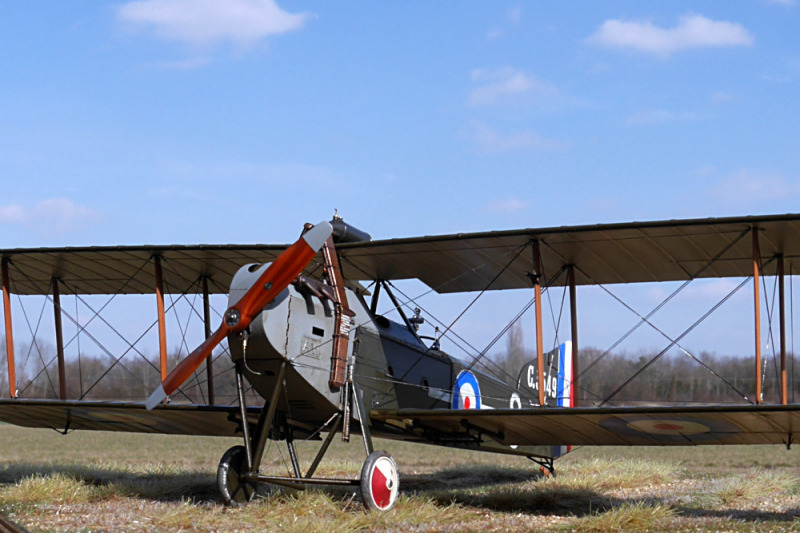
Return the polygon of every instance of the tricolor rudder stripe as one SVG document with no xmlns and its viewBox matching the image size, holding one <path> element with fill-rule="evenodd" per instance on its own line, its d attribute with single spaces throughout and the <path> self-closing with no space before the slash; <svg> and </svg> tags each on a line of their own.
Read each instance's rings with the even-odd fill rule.
<svg viewBox="0 0 800 533">
<path fill-rule="evenodd" d="M 559 407 L 572 407 L 574 404 L 574 396 L 575 392 L 572 383 L 572 341 L 566 341 L 559 346 L 559 360 L 557 378 L 556 405 Z M 571 451 L 572 446 L 562 445 L 553 447 L 553 457 L 557 458 Z"/>
</svg>

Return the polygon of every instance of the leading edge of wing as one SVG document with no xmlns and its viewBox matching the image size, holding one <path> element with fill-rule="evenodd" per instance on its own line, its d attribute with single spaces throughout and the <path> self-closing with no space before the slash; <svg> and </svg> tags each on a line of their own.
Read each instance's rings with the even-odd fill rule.
<svg viewBox="0 0 800 533">
<path fill-rule="evenodd" d="M 234 406 L 184 405 L 166 405 L 147 412 L 144 403 L 106 402 L 92 401 L 67 401 L 24 399 L 0 400 L 0 421 L 19 426 L 33 428 L 51 428 L 61 432 L 76 430 L 94 430 L 205 436 L 237 436 L 239 407 Z M 247 418 L 257 419 L 259 408 L 249 408 Z"/>
<path fill-rule="evenodd" d="M 700 277 L 744 277 L 752 273 L 752 239 L 744 238 L 749 231 L 758 230 L 762 258 L 782 254 L 787 258 L 800 257 L 800 214 L 656 221 L 514 230 L 406 238 L 341 245 L 339 252 L 346 279 L 419 279 L 438 293 L 530 288 L 531 282 L 529 275 L 533 268 L 531 242 L 539 240 L 542 268 L 547 284 L 562 285 L 567 284 L 567 276 L 558 276 L 567 265 L 575 265 L 575 281 L 576 285 L 677 281 Z"/>
<path fill-rule="evenodd" d="M 549 408 L 480 410 L 375 410 L 370 413 L 371 419 L 405 431 L 435 435 L 468 433 L 509 445 L 646 445 L 761 444 L 792 444 L 794 427 L 800 428 L 800 404 L 785 405 L 735 405 L 660 407 Z"/>
</svg>

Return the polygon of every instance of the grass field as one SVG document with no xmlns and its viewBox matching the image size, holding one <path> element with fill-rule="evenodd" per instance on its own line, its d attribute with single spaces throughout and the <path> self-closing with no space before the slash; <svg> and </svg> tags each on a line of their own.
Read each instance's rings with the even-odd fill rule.
<svg viewBox="0 0 800 533">
<path fill-rule="evenodd" d="M 525 459 L 378 440 L 375 448 L 391 451 L 401 471 L 401 495 L 394 510 L 382 514 L 365 512 L 357 498 L 346 492 L 267 490 L 258 500 L 243 508 L 231 509 L 220 504 L 215 482 L 217 462 L 226 449 L 240 441 L 231 439 L 133 435 L 119 433 L 85 432 L 62 436 L 50 430 L 29 430 L 0 424 L 0 513 L 30 531 L 342 531 L 354 530 L 401 531 L 633 531 L 637 530 L 768 531 L 800 531 L 800 488 L 798 451 L 779 447 L 581 448 L 557 462 L 557 478 L 542 478 L 537 466 Z M 319 471 L 320 475 L 358 475 L 364 456 L 358 437 L 348 445 L 336 440 Z M 289 464 L 285 453 L 277 454 L 274 443 L 267 455 L 269 472 L 286 473 Z M 310 461 L 315 444 L 300 444 L 300 456 Z"/>
</svg>

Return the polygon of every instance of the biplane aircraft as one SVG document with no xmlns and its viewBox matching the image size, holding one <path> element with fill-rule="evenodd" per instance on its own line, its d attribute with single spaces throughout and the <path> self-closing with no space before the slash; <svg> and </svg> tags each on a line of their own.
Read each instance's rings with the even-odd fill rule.
<svg viewBox="0 0 800 533">
<path fill-rule="evenodd" d="M 98 430 L 240 437 L 243 443 L 228 450 L 219 463 L 218 484 L 222 499 L 229 505 L 242 505 L 253 497 L 259 484 L 269 483 L 301 489 L 311 486 L 340 485 L 358 488 L 367 509 L 389 510 L 400 488 L 397 467 L 389 452 L 374 450 L 374 437 L 517 455 L 537 462 L 548 473 L 554 472 L 554 460 L 573 445 L 610 445 L 793 444 L 794 426 L 800 427 L 800 404 L 787 404 L 784 281 L 785 264 L 800 258 L 800 214 L 531 229 L 372 241 L 371 237 L 335 216 L 332 221 L 306 225 L 299 240 L 291 246 L 242 245 L 146 246 L 1 250 L 9 397 L 0 401 L 0 421 L 22 426 L 74 430 Z M 579 405 L 580 371 L 576 286 L 675 281 L 735 277 L 754 280 L 755 389 L 742 404 L 669 406 Z M 75 294 L 156 294 L 159 312 L 161 383 L 145 402 L 86 401 L 67 398 L 63 386 L 57 399 L 30 398 L 17 394 L 10 295 L 44 295 L 54 303 L 57 340 L 61 344 L 62 289 Z M 437 293 L 476 292 L 525 288 L 533 289 L 536 318 L 536 358 L 521 369 L 517 380 L 505 382 L 442 350 L 443 331 L 429 338 L 418 331 L 424 318 L 412 302 L 399 300 L 390 281 L 416 278 Z M 227 310 L 213 333 L 205 310 L 206 340 L 170 371 L 165 356 L 162 264 L 170 266 L 171 290 L 182 292 L 201 281 L 207 304 L 209 278 L 228 295 Z M 775 265 L 780 291 L 781 404 L 764 405 L 761 392 L 759 279 L 767 263 Z M 176 394 L 219 344 L 227 341 L 234 368 L 237 396 L 231 405 L 219 405 L 211 395 L 205 404 L 180 404 Z M 542 345 L 541 290 L 559 285 L 570 290 L 571 341 L 546 354 Z M 349 442 L 352 431 L 360 437 L 366 457 L 359 479 L 322 478 L 314 474 L 336 435 Z M 285 477 L 261 473 L 262 460 L 268 440 L 285 442 L 293 468 Z M 317 439 L 320 448 L 304 473 L 293 444 L 296 438 Z M 247 405 L 247 383 L 263 400 L 263 405 Z M 59 379 L 63 382 L 63 346 L 58 346 Z M 378 311 L 388 299 L 395 321 Z"/>
</svg>

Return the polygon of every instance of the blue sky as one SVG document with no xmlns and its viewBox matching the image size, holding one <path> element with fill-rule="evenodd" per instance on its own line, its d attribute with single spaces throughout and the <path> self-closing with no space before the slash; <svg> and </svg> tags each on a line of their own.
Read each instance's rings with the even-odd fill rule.
<svg viewBox="0 0 800 533">
<path fill-rule="evenodd" d="M 291 241 L 302 223 L 330 217 L 334 209 L 380 238 L 465 231 L 654 219 L 793 212 L 799 199 L 797 97 L 800 77 L 799 6 L 790 1 L 517 3 L 493 2 L 408 2 L 389 4 L 248 0 L 147 0 L 135 2 L 5 2 L 0 9 L 2 85 L 0 89 L 0 169 L 3 186 L 0 215 L 5 247 L 48 245 Z"/>
<path fill-rule="evenodd" d="M 45 1 L 1 3 L 0 94 L 0 228 L 3 248 L 94 244 L 291 242 L 304 222 L 328 219 L 336 208 L 345 219 L 381 238 L 472 231 L 642 220 L 796 212 L 800 195 L 799 145 L 800 7 L 795 1 L 667 2 L 399 2 L 391 3 L 243 0 Z"/>
</svg>

